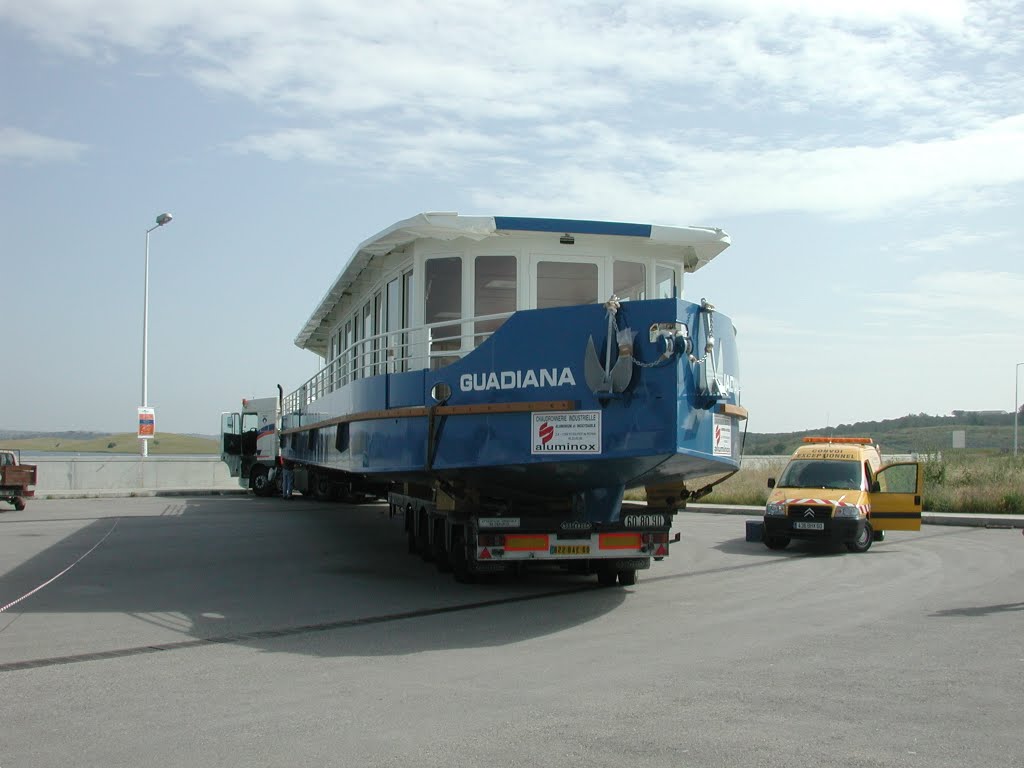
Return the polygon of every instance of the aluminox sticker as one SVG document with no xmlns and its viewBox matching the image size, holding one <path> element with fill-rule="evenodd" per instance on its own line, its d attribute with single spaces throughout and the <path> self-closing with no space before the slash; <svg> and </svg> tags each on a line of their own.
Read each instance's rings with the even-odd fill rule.
<svg viewBox="0 0 1024 768">
<path fill-rule="evenodd" d="M 732 456 L 732 418 L 724 415 L 714 414 L 713 423 L 713 455 L 718 456 Z"/>
<path fill-rule="evenodd" d="M 565 411 L 556 412 L 532 413 L 531 440 L 531 453 L 535 455 L 548 454 L 583 454 L 592 455 L 601 453 L 601 411 Z"/>
</svg>

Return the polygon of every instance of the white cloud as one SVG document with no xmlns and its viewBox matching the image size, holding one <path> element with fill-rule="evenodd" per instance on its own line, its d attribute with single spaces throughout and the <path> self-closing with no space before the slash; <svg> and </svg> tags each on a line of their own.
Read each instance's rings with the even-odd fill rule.
<svg viewBox="0 0 1024 768">
<path fill-rule="evenodd" d="M 976 191 L 1024 182 L 1024 121 L 1023 114 L 955 138 L 920 142 L 900 142 L 885 146 L 839 146 L 801 151 L 793 149 L 710 149 L 661 136 L 618 133 L 603 127 L 583 126 L 576 144 L 589 150 L 570 160 L 570 147 L 562 147 L 562 166 L 539 176 L 528 192 L 508 194 L 479 189 L 477 199 L 486 206 L 520 210 L 562 210 L 567 214 L 620 212 L 665 221 L 674 220 L 683 209 L 696 221 L 738 214 L 805 211 L 857 219 L 890 214 L 896 209 L 958 205 Z M 629 151 L 625 163 L 615 161 Z"/>
<path fill-rule="evenodd" d="M 64 162 L 76 160 L 86 149 L 85 145 L 75 142 L 45 136 L 9 126 L 0 126 L 0 163 L 17 161 L 32 162 Z"/>
<path fill-rule="evenodd" d="M 40 0 L 0 5 L 0 17 L 71 53 L 108 54 L 119 49 L 173 56 L 201 87 L 264 105 L 281 124 L 266 133 L 238 140 L 229 147 L 282 160 L 301 159 L 359 170 L 422 173 L 499 162 L 477 200 L 523 210 L 630 213 L 672 221 L 684 209 L 696 220 L 730 214 L 810 211 L 854 219 L 928 206 L 1001 204 L 1005 187 L 1024 181 L 1024 82 L 1019 77 L 1024 38 L 1005 0 L 705 0 L 616 3 L 466 0 L 427 5 L 410 0 L 379 3 L 371 14 L 360 4 L 319 0 L 185 0 L 174 7 L 133 0 Z"/>
<path fill-rule="evenodd" d="M 915 317 L 921 321 L 917 326 L 927 329 L 932 337 L 942 337 L 946 334 L 968 332 L 974 339 L 979 333 L 1005 335 L 1019 340 L 1021 336 L 1019 329 L 1024 326 L 1024 273 L 997 271 L 945 271 L 932 274 L 922 274 L 913 280 L 910 291 L 883 291 L 868 298 L 866 311 L 873 314 L 899 317 L 901 324 L 910 324 Z"/>
<path fill-rule="evenodd" d="M 928 254 L 952 252 L 958 252 L 968 249 L 976 249 L 987 244 L 1012 237 L 1012 233 L 1007 230 L 1003 230 L 980 232 L 969 232 L 958 228 L 926 238 L 920 238 L 904 244 L 900 249 L 905 252 L 922 253 Z"/>
</svg>

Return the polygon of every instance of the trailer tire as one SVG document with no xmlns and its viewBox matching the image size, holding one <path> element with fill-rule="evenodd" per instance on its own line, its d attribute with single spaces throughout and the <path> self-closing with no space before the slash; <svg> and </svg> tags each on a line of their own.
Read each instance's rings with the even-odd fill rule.
<svg viewBox="0 0 1024 768">
<path fill-rule="evenodd" d="M 330 500 L 331 496 L 331 484 L 329 478 L 322 473 L 317 473 L 312 476 L 310 483 L 314 497 L 319 501 Z"/>
<path fill-rule="evenodd" d="M 407 538 L 407 550 L 409 554 L 418 554 L 417 539 L 414 528 L 414 512 L 411 505 L 407 505 L 404 511 L 405 521 L 405 527 Z"/>
<path fill-rule="evenodd" d="M 618 581 L 621 586 L 633 586 L 637 583 L 638 575 L 638 571 L 634 569 L 635 570 L 623 570 L 618 572 Z"/>
<path fill-rule="evenodd" d="M 421 557 L 424 561 L 429 562 L 433 560 L 434 555 L 431 543 L 430 530 L 430 519 L 425 509 L 421 508 L 419 512 L 418 523 L 418 528 L 417 547 Z"/>
<path fill-rule="evenodd" d="M 441 573 L 451 572 L 452 568 L 450 557 L 445 545 L 445 525 L 443 521 L 439 521 L 435 524 L 434 537 L 432 547 L 433 558 L 438 571 Z"/>
<path fill-rule="evenodd" d="M 271 495 L 273 487 L 269 477 L 269 472 L 266 466 L 258 465 L 252 469 L 250 477 L 250 486 L 256 496 L 266 497 Z"/>
<path fill-rule="evenodd" d="M 460 528 L 459 531 L 453 531 L 451 554 L 450 552 L 452 570 L 455 580 L 460 583 L 473 583 L 475 580 L 475 575 L 470 568 L 468 556 L 467 545 L 464 534 Z"/>
<path fill-rule="evenodd" d="M 22 511 L 26 508 L 26 503 L 24 499 L 20 497 L 16 497 L 12 502 L 16 511 Z"/>
<path fill-rule="evenodd" d="M 598 582 L 601 587 L 611 587 L 615 586 L 617 582 L 618 574 L 615 570 L 605 566 L 601 566 L 597 572 L 597 576 Z"/>
</svg>

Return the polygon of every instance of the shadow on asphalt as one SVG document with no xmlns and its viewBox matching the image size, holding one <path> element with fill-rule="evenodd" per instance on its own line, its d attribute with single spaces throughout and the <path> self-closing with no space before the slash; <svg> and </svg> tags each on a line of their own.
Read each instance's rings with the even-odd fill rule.
<svg viewBox="0 0 1024 768">
<path fill-rule="evenodd" d="M 46 659 L 25 660 L 31 667 L 224 643 L 242 644 L 266 650 L 327 656 L 381 656 L 457 648 L 498 647 L 576 627 L 617 608 L 630 592 L 624 588 L 599 589 L 594 577 L 571 576 L 559 571 L 538 571 L 519 578 L 492 577 L 467 586 L 406 551 L 402 517 L 389 518 L 386 505 L 348 505 L 245 497 L 229 501 L 204 498 L 176 500 L 158 515 L 97 518 L 0 577 L 0 607 L 28 593 L 75 563 L 63 576 L 0 615 L 0 628 L 11 614 L 96 614 L 99 623 L 105 614 L 128 614 L 139 621 L 104 648 L 82 648 L 80 654 Z M 6 536 L 38 536 L 47 520 L 5 531 Z M 150 627 L 171 631 L 183 639 L 152 644 Z"/>
<path fill-rule="evenodd" d="M 931 617 L 980 617 L 999 613 L 1024 611 L 1024 602 L 981 606 L 974 606 L 962 608 L 941 610 L 930 614 Z"/>
</svg>

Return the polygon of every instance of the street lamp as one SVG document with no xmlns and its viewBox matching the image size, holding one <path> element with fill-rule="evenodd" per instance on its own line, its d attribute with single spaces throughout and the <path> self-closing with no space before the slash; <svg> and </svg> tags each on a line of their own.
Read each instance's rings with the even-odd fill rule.
<svg viewBox="0 0 1024 768">
<path fill-rule="evenodd" d="M 1014 423 L 1014 456 L 1018 456 L 1018 419 L 1020 407 L 1019 402 L 1019 370 L 1022 365 L 1024 365 L 1024 362 L 1017 362 L 1015 369 L 1015 400 Z"/>
<path fill-rule="evenodd" d="M 170 222 L 173 218 L 171 214 L 165 212 L 156 217 L 154 226 L 146 230 L 145 247 L 144 296 L 143 329 L 142 380 L 142 408 L 148 408 L 148 305 L 149 283 L 149 236 L 152 231 Z M 143 458 L 148 457 L 148 438 L 141 438 L 141 453 Z"/>
</svg>

